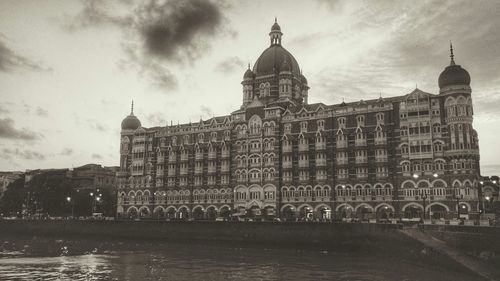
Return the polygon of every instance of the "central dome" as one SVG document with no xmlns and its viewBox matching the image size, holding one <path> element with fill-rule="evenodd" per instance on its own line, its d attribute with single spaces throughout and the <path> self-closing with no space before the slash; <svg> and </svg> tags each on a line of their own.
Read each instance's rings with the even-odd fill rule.
<svg viewBox="0 0 500 281">
<path fill-rule="evenodd" d="M 292 73 L 296 74 L 300 74 L 300 69 L 296 59 L 292 56 L 293 55 L 280 45 L 276 44 L 266 49 L 260 56 L 254 65 L 253 72 L 257 75 L 263 75 L 268 74 L 279 73 L 280 68 L 285 60 L 291 68 Z"/>
</svg>

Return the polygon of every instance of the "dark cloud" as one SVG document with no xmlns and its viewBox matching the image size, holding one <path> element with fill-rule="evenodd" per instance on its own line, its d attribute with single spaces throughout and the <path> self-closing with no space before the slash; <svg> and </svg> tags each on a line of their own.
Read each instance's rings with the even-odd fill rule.
<svg viewBox="0 0 500 281">
<path fill-rule="evenodd" d="M 95 153 L 91 155 L 92 159 L 103 159 L 103 157 L 99 154 Z"/>
<path fill-rule="evenodd" d="M 41 117 L 47 117 L 48 115 L 48 110 L 45 109 L 40 107 L 39 105 L 36 109 L 36 114 Z"/>
<path fill-rule="evenodd" d="M 19 129 L 15 128 L 13 119 L 8 118 L 3 118 L 5 119 L 0 119 L 0 138 L 10 139 L 25 140 L 30 141 L 39 139 L 40 135 L 30 130 L 25 128 Z"/>
<path fill-rule="evenodd" d="M 5 37 L 0 34 L 0 72 L 11 72 L 20 69 L 36 71 L 51 71 L 52 69 L 45 66 L 41 63 L 28 58 L 21 55 L 17 53 L 13 50 L 7 46 L 6 42 L 4 42 Z"/>
<path fill-rule="evenodd" d="M 131 1 L 115 1 L 93 0 L 86 0 L 82 1 L 83 7 L 81 11 L 75 16 L 66 16 L 62 23 L 63 28 L 69 31 L 75 31 L 83 29 L 101 27 L 106 25 L 111 26 L 127 26 L 131 24 L 133 19 L 128 15 L 115 15 L 110 12 L 117 9 L 117 6 L 129 6 Z"/>
<path fill-rule="evenodd" d="M 238 57 L 234 56 L 233 57 L 229 57 L 219 62 L 215 67 L 215 71 L 221 72 L 224 73 L 229 73 L 234 71 L 235 70 L 240 70 L 244 67 L 245 63 L 243 60 Z"/>
<path fill-rule="evenodd" d="M 222 12 L 229 6 L 221 1 L 202 0 L 182 1 L 165 1 L 151 0 L 136 4 L 132 2 L 120 3 L 98 0 L 84 1 L 84 6 L 81 12 L 74 17 L 66 20 L 65 27 L 73 31 L 79 29 L 107 25 L 111 25 L 121 28 L 125 39 L 122 44 L 126 56 L 125 60 L 119 62 L 119 67 L 124 70 L 134 70 L 156 87 L 168 90 L 175 90 L 178 84 L 176 76 L 172 72 L 166 62 L 180 64 L 191 64 L 210 49 L 210 44 L 209 40 L 216 36 L 227 35 L 234 38 L 237 33 L 221 23 L 227 21 Z M 119 5 L 121 9 L 113 8 Z M 117 10 L 122 11 L 121 15 Z"/>
<path fill-rule="evenodd" d="M 0 158 L 8 160 L 11 160 L 15 158 L 20 158 L 26 160 L 43 160 L 47 157 L 45 155 L 39 152 L 31 150 L 21 150 L 17 148 L 15 149 L 2 149 L 0 153 Z"/>
<path fill-rule="evenodd" d="M 62 150 L 60 154 L 61 155 L 65 156 L 69 156 L 73 154 L 74 152 L 74 150 L 70 148 L 66 148 Z"/>
<path fill-rule="evenodd" d="M 137 21 L 137 29 L 143 41 L 143 48 L 146 53 L 155 57 L 171 60 L 192 60 L 199 56 L 207 47 L 203 42 L 204 36 L 213 36 L 220 28 L 223 18 L 220 7 L 211 1 L 205 0 L 195 0 L 191 1 L 167 1 L 163 3 L 159 1 L 152 1 L 140 7 L 136 14 L 138 16 Z"/>
</svg>

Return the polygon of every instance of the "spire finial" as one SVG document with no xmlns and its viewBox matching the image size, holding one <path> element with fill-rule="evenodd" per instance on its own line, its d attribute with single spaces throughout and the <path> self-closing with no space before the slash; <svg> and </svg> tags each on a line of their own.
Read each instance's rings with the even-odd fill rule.
<svg viewBox="0 0 500 281">
<path fill-rule="evenodd" d="M 275 23 L 277 23 L 277 17 L 275 17 Z"/>
<path fill-rule="evenodd" d="M 248 64 L 248 69 L 250 69 L 250 61 Z"/>
<path fill-rule="evenodd" d="M 131 115 L 133 115 L 134 103 L 134 102 L 132 99 L 131 106 Z"/>
<path fill-rule="evenodd" d="M 454 55 L 453 50 L 452 42 L 450 39 L 450 56 L 451 60 L 450 65 L 455 65 L 454 59 Z"/>
</svg>

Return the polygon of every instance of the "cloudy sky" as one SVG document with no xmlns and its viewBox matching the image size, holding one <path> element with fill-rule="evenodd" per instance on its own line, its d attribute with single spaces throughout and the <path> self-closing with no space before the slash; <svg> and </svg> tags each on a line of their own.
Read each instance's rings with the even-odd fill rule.
<svg viewBox="0 0 500 281">
<path fill-rule="evenodd" d="M 276 16 L 284 34 L 283 44 L 297 59 L 310 85 L 310 102 L 339 103 L 343 97 L 348 101 L 401 95 L 411 92 L 416 87 L 431 93 L 438 93 L 437 78 L 449 61 L 449 41 L 453 41 L 456 61 L 471 73 L 475 114 L 474 126 L 479 133 L 483 174 L 500 173 L 500 150 L 497 143 L 500 136 L 500 2 L 496 1 L 277 1 L 213 1 L 205 0 L 183 1 L 104 1 L 41 1 L 2 0 L 0 4 L 0 170 L 70 167 L 92 162 L 117 166 L 120 122 L 130 111 L 130 101 L 135 100 L 135 113 L 145 127 L 200 120 L 229 113 L 240 106 L 242 98 L 240 83 L 247 64 L 252 64 L 269 44 L 268 33 Z"/>
</svg>

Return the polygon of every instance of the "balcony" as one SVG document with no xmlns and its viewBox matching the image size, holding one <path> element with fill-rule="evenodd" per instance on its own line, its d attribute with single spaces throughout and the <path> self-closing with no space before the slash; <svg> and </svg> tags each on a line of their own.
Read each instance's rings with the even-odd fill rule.
<svg viewBox="0 0 500 281">
<path fill-rule="evenodd" d="M 347 148 L 348 147 L 348 143 L 347 140 L 343 140 L 345 141 L 338 141 L 336 144 L 336 148 L 339 149 Z"/>
<path fill-rule="evenodd" d="M 187 175 L 188 173 L 188 169 L 180 169 L 180 175 Z"/>
<path fill-rule="evenodd" d="M 375 145 L 386 145 L 387 143 L 387 139 L 385 138 L 375 138 Z"/>
<path fill-rule="evenodd" d="M 283 162 L 282 165 L 283 168 L 286 169 L 291 169 L 292 167 L 292 162 L 290 161 L 286 161 L 288 162 Z"/>
<path fill-rule="evenodd" d="M 388 161 L 388 157 L 386 156 L 379 156 L 375 158 L 375 162 L 380 163 L 386 162 Z"/>
<path fill-rule="evenodd" d="M 156 175 L 156 177 L 162 177 L 164 175 L 164 171 L 162 170 L 157 170 Z"/>
<path fill-rule="evenodd" d="M 286 145 L 288 146 L 283 146 L 282 148 L 282 152 L 285 153 L 291 153 L 292 151 L 292 146 L 290 145 Z"/>
<path fill-rule="evenodd" d="M 171 163 L 175 163 L 176 161 L 176 157 L 174 156 L 170 157 L 169 156 L 168 162 Z"/>
<path fill-rule="evenodd" d="M 164 163 L 164 157 L 160 156 L 157 158 L 157 163 L 159 164 Z"/>
<path fill-rule="evenodd" d="M 299 167 L 302 168 L 308 168 L 309 166 L 309 160 L 299 160 Z"/>
<path fill-rule="evenodd" d="M 365 156 L 356 156 L 355 159 L 355 163 L 358 164 L 363 164 L 368 163 L 368 158 Z"/>
<path fill-rule="evenodd" d="M 216 152 L 214 151 L 210 152 L 208 154 L 208 159 L 215 159 L 216 157 Z"/>
<path fill-rule="evenodd" d="M 307 144 L 299 144 L 298 148 L 299 152 L 305 152 L 309 151 L 309 145 Z"/>
<path fill-rule="evenodd" d="M 229 172 L 229 165 L 222 165 L 221 168 L 221 172 Z"/>
<path fill-rule="evenodd" d="M 203 160 L 203 154 L 201 153 L 196 153 L 195 156 L 195 160 Z"/>
<path fill-rule="evenodd" d="M 346 158 L 337 158 L 336 161 L 337 165 L 348 165 L 348 159 Z"/>
<path fill-rule="evenodd" d="M 212 174 L 216 173 L 216 166 L 209 166 L 207 172 L 209 173 L 207 174 Z"/>
<path fill-rule="evenodd" d="M 326 143 L 324 142 L 318 142 L 316 143 L 315 144 L 315 150 L 325 150 L 326 148 Z"/>
<path fill-rule="evenodd" d="M 221 157 L 224 158 L 228 158 L 230 154 L 229 149 L 223 149 L 221 152 Z"/>
<path fill-rule="evenodd" d="M 167 176 L 168 175 L 170 177 L 171 177 L 175 176 L 176 172 L 175 174 L 175 170 L 169 169 L 168 172 Z"/>
<path fill-rule="evenodd" d="M 183 153 L 182 155 L 181 153 L 180 160 L 181 161 L 188 161 L 188 154 L 187 153 Z"/>
<path fill-rule="evenodd" d="M 319 167 L 325 167 L 327 164 L 326 159 L 317 159 L 316 162 L 316 166 Z"/>
<path fill-rule="evenodd" d="M 203 172 L 203 168 L 201 167 L 196 167 L 194 171 L 194 173 L 198 175 L 198 174 L 202 174 Z"/>
<path fill-rule="evenodd" d="M 367 144 L 367 143 L 366 139 L 356 139 L 355 142 L 355 146 L 359 147 L 364 146 L 368 145 Z"/>
</svg>

